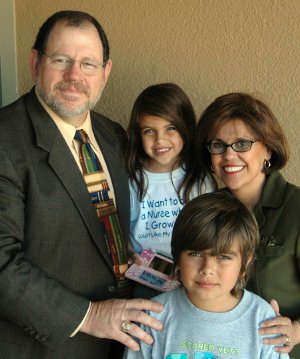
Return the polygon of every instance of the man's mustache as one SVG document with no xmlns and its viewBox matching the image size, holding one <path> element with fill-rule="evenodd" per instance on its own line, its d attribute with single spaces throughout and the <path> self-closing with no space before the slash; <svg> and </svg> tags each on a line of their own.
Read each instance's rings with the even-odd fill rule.
<svg viewBox="0 0 300 359">
<path fill-rule="evenodd" d="M 72 81 L 60 81 L 53 87 L 56 89 L 60 90 L 75 89 L 88 95 L 90 94 L 89 88 L 80 82 Z"/>
</svg>

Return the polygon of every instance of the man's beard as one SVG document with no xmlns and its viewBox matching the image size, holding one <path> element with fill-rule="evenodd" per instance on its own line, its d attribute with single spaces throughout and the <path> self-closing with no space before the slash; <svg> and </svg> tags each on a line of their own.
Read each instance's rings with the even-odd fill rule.
<svg viewBox="0 0 300 359">
<path fill-rule="evenodd" d="M 92 102 L 89 100 L 85 103 L 71 110 L 65 106 L 65 102 L 69 102 L 71 103 L 77 99 L 71 95 L 67 96 L 65 101 L 60 100 L 52 93 L 46 93 L 39 85 L 37 82 L 36 87 L 37 92 L 42 99 L 50 108 L 53 111 L 62 118 L 70 118 L 78 116 L 94 108 L 96 104 L 100 98 L 102 90 L 99 94 L 96 99 Z M 86 86 L 80 83 L 71 81 L 61 81 L 54 86 L 54 90 L 62 90 L 70 88 L 74 88 L 77 90 L 87 94 L 88 97 L 90 90 Z"/>
</svg>

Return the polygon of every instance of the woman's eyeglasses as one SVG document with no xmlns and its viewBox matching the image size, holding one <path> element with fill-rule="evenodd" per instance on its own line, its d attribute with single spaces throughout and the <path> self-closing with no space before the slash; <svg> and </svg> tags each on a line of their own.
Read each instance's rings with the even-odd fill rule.
<svg viewBox="0 0 300 359">
<path fill-rule="evenodd" d="M 228 147 L 230 147 L 236 152 L 246 152 L 250 150 L 251 148 L 253 143 L 260 141 L 260 140 L 253 141 L 247 140 L 241 140 L 228 144 L 227 144 L 221 141 L 211 141 L 211 142 L 207 144 L 207 148 L 210 153 L 213 154 L 222 154 L 226 151 Z"/>
</svg>

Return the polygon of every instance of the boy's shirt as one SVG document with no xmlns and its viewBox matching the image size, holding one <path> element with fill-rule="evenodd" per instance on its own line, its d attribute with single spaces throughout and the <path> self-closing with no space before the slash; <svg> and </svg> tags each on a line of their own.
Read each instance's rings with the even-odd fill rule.
<svg viewBox="0 0 300 359">
<path fill-rule="evenodd" d="M 162 313 L 150 312 L 151 315 L 164 323 L 164 328 L 161 332 L 142 326 L 154 338 L 154 342 L 151 346 L 140 342 L 141 350 L 137 352 L 126 350 L 123 359 L 238 359 L 288 359 L 289 355 L 276 353 L 273 346 L 261 344 L 263 337 L 258 334 L 259 325 L 264 320 L 274 318 L 275 314 L 270 305 L 263 299 L 251 292 L 244 290 L 242 299 L 236 307 L 226 313 L 206 312 L 196 307 L 189 301 L 184 289 L 181 287 L 173 291 L 165 293 L 154 298 L 154 300 L 163 304 L 164 308 Z"/>
</svg>

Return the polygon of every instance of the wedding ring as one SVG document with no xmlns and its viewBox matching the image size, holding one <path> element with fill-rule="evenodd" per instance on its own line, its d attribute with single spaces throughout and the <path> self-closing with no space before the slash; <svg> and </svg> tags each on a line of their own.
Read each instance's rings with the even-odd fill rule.
<svg viewBox="0 0 300 359">
<path fill-rule="evenodd" d="M 285 336 L 286 341 L 284 345 L 285 346 L 289 346 L 291 342 L 290 337 L 286 335 Z"/>
<path fill-rule="evenodd" d="M 127 321 L 123 321 L 121 324 L 121 330 L 126 333 L 128 333 L 128 332 L 132 327 L 133 324 L 132 323 Z"/>
</svg>

